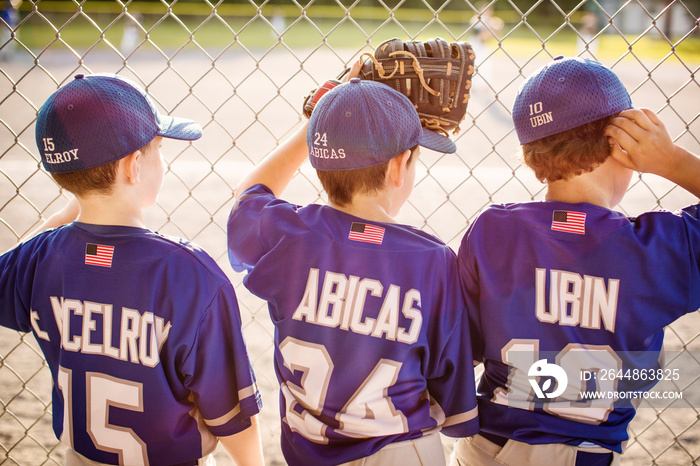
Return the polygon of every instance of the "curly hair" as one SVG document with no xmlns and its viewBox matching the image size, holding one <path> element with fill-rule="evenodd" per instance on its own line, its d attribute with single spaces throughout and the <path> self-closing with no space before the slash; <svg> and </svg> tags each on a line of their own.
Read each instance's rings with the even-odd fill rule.
<svg viewBox="0 0 700 466">
<path fill-rule="evenodd" d="M 378 165 L 358 170 L 326 171 L 317 170 L 318 177 L 331 202 L 339 206 L 344 207 L 352 203 L 353 196 L 358 193 L 374 193 L 384 188 L 386 180 L 386 174 L 390 161 Z M 408 160 L 409 164 L 413 162 L 414 155 L 418 145 L 411 148 L 411 154 Z"/>
<path fill-rule="evenodd" d="M 610 154 L 610 147 L 604 131 L 612 119 L 619 114 L 614 114 L 607 117 L 525 144 L 521 146 L 521 155 L 525 164 L 533 170 L 536 177 L 540 182 L 550 182 L 560 180 L 566 180 L 593 170 L 604 162 Z"/>
</svg>

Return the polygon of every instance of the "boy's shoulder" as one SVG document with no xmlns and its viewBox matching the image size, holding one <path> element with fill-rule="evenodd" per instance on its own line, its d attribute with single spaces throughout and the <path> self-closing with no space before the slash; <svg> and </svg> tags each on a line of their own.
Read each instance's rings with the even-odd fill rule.
<svg viewBox="0 0 700 466">
<path fill-rule="evenodd" d="M 496 204 L 491 204 L 483 208 L 477 215 L 473 224 L 495 221 L 513 220 L 517 218 L 527 218 L 536 214 L 546 208 L 546 203 L 541 201 L 531 201 L 527 202 L 504 203 Z"/>
<path fill-rule="evenodd" d="M 674 211 L 666 210 L 658 210 L 645 212 L 635 217 L 628 218 L 633 225 L 636 235 L 642 239 L 646 239 L 650 240 L 654 238 L 666 237 L 668 242 L 676 236 L 687 237 L 690 242 L 697 244 L 700 240 L 700 204 L 694 204 Z"/>
<path fill-rule="evenodd" d="M 172 249 L 175 252 L 179 252 L 185 258 L 191 259 L 196 263 L 200 264 L 204 267 L 217 271 L 221 271 L 219 266 L 211 255 L 198 244 L 189 240 L 180 237 L 152 231 L 151 234 L 154 242 L 161 244 L 164 250 Z"/>
<path fill-rule="evenodd" d="M 75 222 L 74 223 L 45 231 L 28 240 L 19 246 L 34 252 L 43 251 L 44 257 L 50 255 L 73 267 L 83 267 L 87 265 L 98 265 L 97 271 L 108 272 L 116 272 L 132 270 L 136 273 L 140 268 L 149 267 L 178 268 L 184 274 L 188 273 L 197 274 L 201 278 L 209 277 L 218 282 L 229 281 L 223 271 L 210 254 L 197 244 L 177 236 L 164 234 L 145 228 L 109 225 L 98 225 Z"/>
<path fill-rule="evenodd" d="M 468 235 L 472 237 L 481 234 L 486 238 L 494 239 L 505 234 L 514 235 L 516 231 L 531 230 L 540 235 L 577 242 L 604 238 L 613 233 L 620 231 L 625 231 L 637 237 L 657 237 L 661 235 L 675 236 L 681 229 L 696 233 L 700 228 L 700 212 L 697 204 L 674 211 L 662 210 L 644 212 L 635 217 L 630 217 L 621 212 L 588 203 L 569 203 L 554 201 L 531 201 L 529 202 L 490 205 L 480 212 L 470 227 Z M 690 236 L 698 236 L 691 232 Z"/>
<path fill-rule="evenodd" d="M 531 201 L 527 202 L 490 205 L 479 213 L 470 227 L 470 235 L 480 231 L 485 237 L 493 239 L 500 238 L 504 235 L 515 235 L 517 231 L 529 230 L 543 236 L 558 238 L 564 238 L 569 241 L 586 241 L 593 237 L 601 237 L 621 228 L 630 227 L 630 221 L 624 214 L 599 206 L 587 203 L 570 203 L 555 201 Z M 569 233 L 569 236 L 562 237 L 560 233 Z"/>
<path fill-rule="evenodd" d="M 548 200 L 533 200 L 533 201 L 510 203 L 492 204 L 483 209 L 476 218 L 491 218 L 508 217 L 521 218 L 539 217 L 542 213 L 549 214 L 560 211 L 567 212 L 581 212 L 587 215 L 594 215 L 606 217 L 624 217 L 624 215 L 607 208 L 584 202 L 578 203 L 572 203 Z"/>
<path fill-rule="evenodd" d="M 325 239 L 338 243 L 361 247 L 381 244 L 383 251 L 398 249 L 448 249 L 447 245 L 436 236 L 411 225 L 373 221 L 352 215 L 322 204 L 312 203 L 302 206 L 275 197 L 266 185 L 258 184 L 242 193 L 236 206 L 233 210 L 231 219 L 234 223 L 256 221 L 264 222 L 265 228 L 260 228 L 260 234 L 275 235 L 277 230 L 287 239 L 304 235 L 321 240 Z M 236 211 L 241 208 L 257 211 L 265 210 L 265 215 L 253 218 L 249 215 L 242 215 Z"/>
</svg>

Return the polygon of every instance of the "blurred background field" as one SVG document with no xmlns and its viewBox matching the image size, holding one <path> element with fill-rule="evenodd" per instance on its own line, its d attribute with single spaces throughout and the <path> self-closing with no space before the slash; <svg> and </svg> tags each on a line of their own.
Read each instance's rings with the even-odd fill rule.
<svg viewBox="0 0 700 466">
<path fill-rule="evenodd" d="M 170 15 L 163 16 L 164 4 L 158 1 L 136 1 L 127 3 L 127 11 L 139 12 L 139 27 L 148 33 L 148 39 L 161 48 L 204 49 L 214 57 L 235 43 L 249 48 L 296 47 L 317 47 L 322 44 L 334 48 L 361 47 L 378 43 L 378 38 L 401 37 L 422 38 L 441 37 L 451 40 L 466 40 L 474 31 L 474 19 L 480 8 L 492 7 L 494 17 L 498 18 L 500 30 L 508 32 L 488 39 L 489 46 L 502 48 L 512 55 L 530 55 L 537 49 L 556 49 L 560 54 L 568 56 L 578 53 L 577 43 L 585 15 L 594 9 L 588 6 L 589 2 L 574 1 L 546 2 L 473 2 L 424 2 L 420 1 L 390 2 L 264 2 L 230 1 L 217 3 L 204 1 L 174 2 L 169 5 Z M 76 3 L 69 1 L 45 1 L 37 4 L 39 14 L 29 15 L 22 25 L 21 42 L 28 48 L 42 50 L 56 42 L 57 36 L 71 48 L 78 50 L 91 48 L 106 49 L 121 42 L 125 31 L 133 26 L 133 20 L 123 13 L 122 3 L 113 1 L 89 1 L 81 5 L 81 13 L 76 15 Z M 600 35 L 596 53 L 599 58 L 621 57 L 633 45 L 635 55 L 659 59 L 674 51 L 690 62 L 700 62 L 700 36 L 675 23 L 690 22 L 692 18 L 683 18 L 682 6 L 675 8 L 659 18 L 657 28 L 641 35 L 616 28 Z M 636 18 L 622 10 L 617 22 L 635 22 Z M 23 2 L 18 11 L 30 13 L 31 2 Z M 651 6 L 677 2 L 640 2 L 642 6 Z M 697 7 L 697 1 L 684 2 L 687 8 Z M 215 18 L 209 17 L 213 8 L 219 15 Z M 270 33 L 271 28 L 281 33 L 279 37 Z"/>
</svg>

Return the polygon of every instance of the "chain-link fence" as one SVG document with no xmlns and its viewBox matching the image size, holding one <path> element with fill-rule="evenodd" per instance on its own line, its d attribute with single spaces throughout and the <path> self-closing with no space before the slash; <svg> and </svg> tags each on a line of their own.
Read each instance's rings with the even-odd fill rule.
<svg viewBox="0 0 700 466">
<path fill-rule="evenodd" d="M 109 72 L 123 74 L 142 84 L 164 112 L 194 118 L 204 126 L 204 138 L 190 144 L 168 140 L 163 144 L 169 171 L 158 204 L 147 212 L 148 227 L 195 241 L 209 251 L 232 278 L 239 296 L 249 348 L 265 403 L 262 420 L 264 450 L 269 465 L 284 464 L 279 449 L 278 388 L 272 367 L 272 328 L 265 305 L 247 292 L 226 261 L 225 226 L 235 188 L 242 176 L 300 122 L 300 103 L 308 91 L 337 73 L 359 55 L 391 37 L 423 39 L 436 36 L 471 42 L 476 51 L 478 68 L 468 114 L 456 139 L 458 154 L 446 156 L 423 151 L 414 192 L 398 219 L 438 235 L 454 248 L 478 211 L 489 203 L 543 199 L 543 187 L 515 157 L 517 145 L 509 112 L 518 86 L 529 73 L 556 55 L 594 57 L 614 69 L 631 92 L 634 104 L 657 110 L 676 141 L 698 153 L 700 87 L 696 79 L 700 60 L 699 1 L 555 0 L 531 2 L 504 0 L 487 2 L 410 0 L 242 1 L 10 1 L 4 2 L 0 32 L 0 247 L 4 251 L 65 202 L 65 196 L 41 168 L 33 136 L 37 110 L 48 96 L 77 73 Z M 0 329 L 0 460 L 5 464 L 61 464 L 64 450 L 51 432 L 51 376 L 33 337 Z M 695 464 L 700 458 L 699 405 L 680 399 L 666 409 L 642 408 L 633 423 L 623 464 Z M 696 201 L 688 193 L 657 177 L 646 175 L 636 177 L 619 209 L 631 216 L 650 209 L 675 209 Z M 688 352 L 700 349 L 700 320 L 695 312 L 667 329 L 666 348 Z M 325 201 L 315 174 L 305 165 L 294 179 L 285 197 L 298 203 Z M 228 464 L 225 456 L 217 452 L 221 464 Z"/>
</svg>

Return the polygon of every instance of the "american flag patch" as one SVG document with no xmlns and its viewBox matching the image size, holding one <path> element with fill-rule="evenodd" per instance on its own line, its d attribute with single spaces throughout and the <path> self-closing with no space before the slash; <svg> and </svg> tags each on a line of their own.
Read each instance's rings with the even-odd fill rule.
<svg viewBox="0 0 700 466">
<path fill-rule="evenodd" d="M 114 250 L 114 246 L 102 245 L 89 243 L 86 245 L 85 260 L 85 265 L 95 265 L 105 267 L 111 267 Z"/>
<path fill-rule="evenodd" d="M 579 234 L 585 234 L 585 224 L 586 214 L 581 212 L 565 211 L 554 211 L 552 220 L 551 229 L 553 230 Z"/>
<path fill-rule="evenodd" d="M 385 228 L 373 225 L 356 222 L 353 222 L 349 233 L 348 239 L 378 244 L 382 244 Z"/>
</svg>

